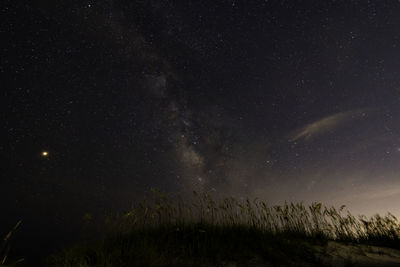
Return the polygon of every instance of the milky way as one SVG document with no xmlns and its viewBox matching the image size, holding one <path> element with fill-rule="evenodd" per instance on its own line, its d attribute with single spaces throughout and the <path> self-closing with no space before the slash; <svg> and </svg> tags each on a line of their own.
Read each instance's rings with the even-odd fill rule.
<svg viewBox="0 0 400 267">
<path fill-rule="evenodd" d="M 101 214 L 123 209 L 155 187 L 172 194 L 192 195 L 192 191 L 211 192 L 216 196 L 257 197 L 273 203 L 288 201 L 317 201 L 338 205 L 345 204 L 356 213 L 400 213 L 397 203 L 400 199 L 400 74 L 399 1 L 256 1 L 252 3 L 237 1 L 77 1 L 57 2 L 44 0 L 25 4 L 8 2 L 1 11 L 6 21 L 2 25 L 1 73 L 3 77 L 2 98 L 3 142 L 1 146 L 3 177 L 0 181 L 1 211 L 8 216 L 2 223 L 9 225 L 22 218 L 33 228 L 46 224 L 62 228 L 66 225 L 78 225 L 85 213 Z"/>
</svg>

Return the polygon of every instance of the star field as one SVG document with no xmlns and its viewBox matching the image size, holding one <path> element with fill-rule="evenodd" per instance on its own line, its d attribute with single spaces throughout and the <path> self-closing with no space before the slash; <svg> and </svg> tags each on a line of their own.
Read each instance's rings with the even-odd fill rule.
<svg viewBox="0 0 400 267">
<path fill-rule="evenodd" d="M 3 17 L 0 73 L 2 77 L 1 101 L 3 142 L 0 147 L 3 165 L 0 194 L 5 226 L 22 217 L 33 228 L 44 223 L 56 228 L 78 224 L 84 213 L 102 214 L 106 211 L 122 209 L 153 188 L 190 195 L 194 191 L 209 191 L 218 196 L 258 197 L 273 203 L 286 201 L 320 201 L 328 204 L 347 205 L 357 213 L 400 213 L 397 203 L 400 199 L 400 72 L 400 1 L 128 1 L 124 0 L 54 1 L 41 0 L 29 3 L 5 1 L 0 10 Z"/>
</svg>

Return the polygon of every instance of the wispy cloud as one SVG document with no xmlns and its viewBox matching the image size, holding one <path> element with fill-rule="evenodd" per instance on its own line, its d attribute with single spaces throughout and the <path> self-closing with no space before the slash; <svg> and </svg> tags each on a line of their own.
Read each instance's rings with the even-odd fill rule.
<svg viewBox="0 0 400 267">
<path fill-rule="evenodd" d="M 395 196 L 400 195 L 400 188 L 393 188 L 393 185 L 389 188 L 378 190 L 374 189 L 361 195 L 360 198 L 367 200 L 374 200 L 378 199 L 389 198 Z"/>
<path fill-rule="evenodd" d="M 289 135 L 289 141 L 296 141 L 302 139 L 307 140 L 316 135 L 321 134 L 327 131 L 337 128 L 346 122 L 361 116 L 365 113 L 366 110 L 351 110 L 353 111 L 340 112 L 323 118 L 308 124 L 301 128 L 296 130 Z"/>
</svg>

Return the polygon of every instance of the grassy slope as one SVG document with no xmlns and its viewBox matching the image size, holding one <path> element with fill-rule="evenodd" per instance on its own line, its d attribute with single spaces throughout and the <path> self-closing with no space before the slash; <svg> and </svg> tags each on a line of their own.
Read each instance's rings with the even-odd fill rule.
<svg viewBox="0 0 400 267">
<path fill-rule="evenodd" d="M 49 264 L 53 266 L 272 266 L 318 266 L 331 264 L 344 266 L 359 262 L 361 267 L 366 265 L 375 266 L 379 263 L 389 266 L 400 263 L 398 251 L 400 247 L 400 226 L 397 218 L 390 214 L 382 217 L 378 215 L 368 218 L 361 216 L 356 217 L 347 212 L 343 212 L 344 208 L 324 207 L 320 202 L 309 205 L 286 203 L 280 206 L 269 206 L 264 202 L 256 200 L 245 200 L 239 201 L 233 198 L 221 199 L 217 201 L 207 194 L 202 195 L 196 194 L 193 202 L 185 202 L 177 198 L 172 200 L 155 190 L 152 198 L 133 206 L 131 210 L 109 219 L 107 223 L 109 231 L 102 240 L 95 243 L 78 245 L 50 257 Z M 370 246 L 388 247 L 379 249 Z"/>
<path fill-rule="evenodd" d="M 76 266 L 80 264 L 86 266 L 188 266 L 221 265 L 231 263 L 249 264 L 258 261 L 263 263 L 268 262 L 274 264 L 289 264 L 300 260 L 306 262 L 318 264 L 318 260 L 312 245 L 320 245 L 316 240 L 284 233 L 276 235 L 261 232 L 256 229 L 243 226 L 222 227 L 206 224 L 194 224 L 181 227 L 173 226 L 165 226 L 153 229 L 136 230 L 128 234 L 111 237 L 94 246 L 79 246 L 67 251 L 56 257 L 54 263 L 59 266 Z"/>
<path fill-rule="evenodd" d="M 293 233 L 283 233 L 274 234 L 262 232 L 256 229 L 242 226 L 234 227 L 216 227 L 212 225 L 195 224 L 180 228 L 171 225 L 158 228 L 136 231 L 127 234 L 110 237 L 96 244 L 77 246 L 54 257 L 51 265 L 60 266 L 381 266 L 400 266 L 400 250 L 355 243 L 346 243 L 335 241 L 331 241 L 321 238 L 303 236 Z"/>
</svg>

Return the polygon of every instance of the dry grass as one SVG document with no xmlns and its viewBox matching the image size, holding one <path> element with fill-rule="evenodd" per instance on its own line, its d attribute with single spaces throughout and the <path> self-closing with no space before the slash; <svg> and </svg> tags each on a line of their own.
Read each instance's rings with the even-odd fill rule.
<svg viewBox="0 0 400 267">
<path fill-rule="evenodd" d="M 356 217 L 346 210 L 344 205 L 339 208 L 325 206 L 321 203 L 314 203 L 307 205 L 300 203 L 287 203 L 271 206 L 265 202 L 257 199 L 252 200 L 248 199 L 238 200 L 232 197 L 226 198 L 219 201 L 214 200 L 209 193 L 203 194 L 194 193 L 194 201 L 187 203 L 178 197 L 173 199 L 167 197 L 161 192 L 154 189 L 152 199 L 137 203 L 127 212 L 108 219 L 108 223 L 115 232 L 129 232 L 136 229 L 153 228 L 169 225 L 181 226 L 199 223 L 222 227 L 243 226 L 254 228 L 261 232 L 266 232 L 274 234 L 286 232 L 303 236 L 323 238 L 331 240 L 362 242 L 376 242 L 381 239 L 392 240 L 390 244 L 395 245 L 400 236 L 400 227 L 398 219 L 391 213 L 384 216 L 376 215 L 369 218 L 362 215 Z"/>
<path fill-rule="evenodd" d="M 11 238 L 20 225 L 21 225 L 22 221 L 20 219 L 14 226 L 4 237 L 2 241 L 2 243 L 0 247 L 0 266 L 6 266 L 15 265 L 24 261 L 24 259 L 22 258 L 18 260 L 13 262 L 9 262 L 8 257 L 8 256 L 10 249 L 10 245 L 9 243 Z"/>
<path fill-rule="evenodd" d="M 272 206 L 258 199 L 251 199 L 238 200 L 232 197 L 216 200 L 209 194 L 194 193 L 193 201 L 185 202 L 179 197 L 170 198 L 154 189 L 152 197 L 134 205 L 128 212 L 107 218 L 109 234 L 103 241 L 93 245 L 81 245 L 65 251 L 52 258 L 52 263 L 57 266 L 190 266 L 219 265 L 231 262 L 249 262 L 253 259 L 260 258 L 265 262 L 272 264 L 289 264 L 300 260 L 315 265 L 321 264 L 315 256 L 313 244 L 326 242 L 330 240 L 400 248 L 400 226 L 396 217 L 390 213 L 384 217 L 377 215 L 370 218 L 363 216 L 354 216 L 342 206 L 338 209 L 334 207 L 327 207 L 318 202 L 307 206 L 302 203 L 288 203 Z"/>
</svg>

